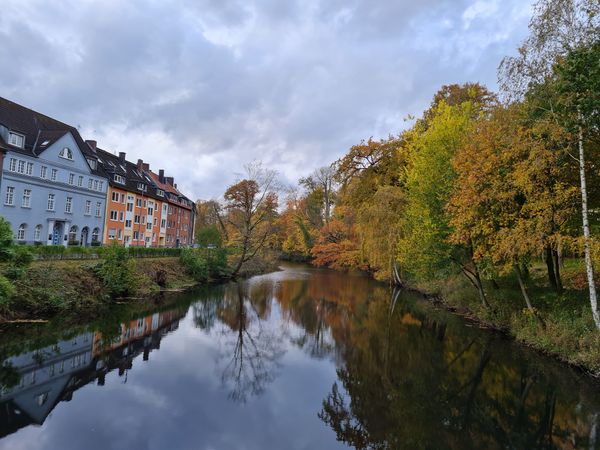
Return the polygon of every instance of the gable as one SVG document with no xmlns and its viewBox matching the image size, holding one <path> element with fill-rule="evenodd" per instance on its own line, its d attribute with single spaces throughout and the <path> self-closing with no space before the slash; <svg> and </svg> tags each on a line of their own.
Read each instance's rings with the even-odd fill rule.
<svg viewBox="0 0 600 450">
<path fill-rule="evenodd" d="M 55 165 L 90 174 L 91 172 L 89 165 L 85 157 L 71 133 L 68 132 L 52 143 L 44 150 L 39 155 L 39 159 Z M 71 155 L 72 159 L 67 159 L 61 155 L 66 154 Z"/>
</svg>

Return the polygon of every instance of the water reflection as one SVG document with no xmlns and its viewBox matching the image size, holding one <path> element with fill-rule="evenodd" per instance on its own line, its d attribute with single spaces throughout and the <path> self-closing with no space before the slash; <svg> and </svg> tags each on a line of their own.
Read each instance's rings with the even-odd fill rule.
<svg viewBox="0 0 600 450">
<path fill-rule="evenodd" d="M 387 287 L 358 274 L 346 274 L 289 265 L 284 271 L 241 282 L 206 288 L 193 294 L 189 303 L 129 320 L 121 320 L 10 356 L 8 342 L 1 342 L 0 386 L 0 436 L 7 436 L 0 445 L 39 448 L 137 448 L 153 446 L 157 448 L 330 448 L 346 446 L 358 448 L 599 448 L 598 427 L 600 404 L 597 385 L 575 373 L 450 314 L 437 310 L 411 293 L 391 294 Z M 90 435 L 96 422 L 102 423 L 103 437 L 91 444 Z M 149 359 L 150 353 L 161 348 L 161 339 L 168 334 L 167 347 Z M 113 416 L 122 413 L 126 419 L 128 434 Z M 86 385 L 88 395 L 72 395 Z M 59 410 L 63 413 L 48 420 L 51 411 Z M 29 424 L 44 424 L 43 428 L 31 428 Z M 143 366 L 134 360 L 150 361 Z"/>
<path fill-rule="evenodd" d="M 172 310 L 146 316 L 130 322 L 119 324 L 120 332 L 114 336 L 107 337 L 100 331 L 84 333 L 48 346 L 7 358 L 2 363 L 4 373 L 11 373 L 10 380 L 5 375 L 0 393 L 0 438 L 31 424 L 41 425 L 59 402 L 71 400 L 74 391 L 96 380 L 99 386 L 104 386 L 106 374 L 115 369 L 126 383 L 128 370 L 132 369 L 134 357 L 142 353 L 144 361 L 148 360 L 150 351 L 160 348 L 160 342 L 163 336 L 177 329 L 178 320 L 185 314 L 185 310 Z"/>
</svg>

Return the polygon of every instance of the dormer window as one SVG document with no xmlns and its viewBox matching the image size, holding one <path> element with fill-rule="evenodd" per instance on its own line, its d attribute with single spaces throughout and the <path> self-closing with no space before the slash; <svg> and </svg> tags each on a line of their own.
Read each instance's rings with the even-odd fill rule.
<svg viewBox="0 0 600 450">
<path fill-rule="evenodd" d="M 116 174 L 114 176 L 114 181 L 121 184 L 125 184 L 125 178 L 123 176 Z"/>
<path fill-rule="evenodd" d="M 59 157 L 70 160 L 73 160 L 73 154 L 71 150 L 67 147 L 64 147 L 59 153 Z"/>
<path fill-rule="evenodd" d="M 97 169 L 97 161 L 93 159 L 87 159 L 88 163 L 93 171 Z"/>
<path fill-rule="evenodd" d="M 9 144 L 17 147 L 24 148 L 25 138 L 24 136 L 18 133 L 13 132 L 9 132 Z"/>
<path fill-rule="evenodd" d="M 157 189 L 156 194 L 161 197 L 164 197 L 164 191 L 160 189 Z"/>
<path fill-rule="evenodd" d="M 138 189 L 142 191 L 146 191 L 146 185 L 143 183 L 138 183 L 137 185 Z"/>
</svg>

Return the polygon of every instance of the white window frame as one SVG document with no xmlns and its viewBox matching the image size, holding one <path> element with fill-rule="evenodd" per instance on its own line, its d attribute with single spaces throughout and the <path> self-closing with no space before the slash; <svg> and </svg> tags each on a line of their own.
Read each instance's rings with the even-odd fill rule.
<svg viewBox="0 0 600 450">
<path fill-rule="evenodd" d="M 30 208 L 31 206 L 31 189 L 24 189 L 23 192 L 22 203 L 22 207 L 25 208 Z"/>
<path fill-rule="evenodd" d="M 70 148 L 66 147 L 64 147 L 59 153 L 59 157 L 72 161 L 73 159 L 73 153 Z"/>
<path fill-rule="evenodd" d="M 45 179 L 47 178 L 47 166 L 42 165 L 41 167 L 40 165 L 40 178 Z"/>
<path fill-rule="evenodd" d="M 51 193 L 49 193 L 48 196 L 47 207 L 47 211 L 55 211 L 55 194 Z"/>
<path fill-rule="evenodd" d="M 91 200 L 86 200 L 85 206 L 84 215 L 91 215 Z"/>
<path fill-rule="evenodd" d="M 65 208 L 65 213 L 72 213 L 73 199 L 73 197 L 66 197 Z"/>
<path fill-rule="evenodd" d="M 53 168 L 52 170 L 51 168 L 51 181 L 56 181 L 58 176 L 58 170 Z"/>
<path fill-rule="evenodd" d="M 12 132 L 9 132 L 8 142 L 9 144 L 20 148 L 24 148 L 25 138 L 25 136 L 19 133 L 14 132 L 10 131 Z"/>
<path fill-rule="evenodd" d="M 5 205 L 12 206 L 14 205 L 14 197 L 15 187 L 13 186 L 7 186 L 6 190 L 5 199 Z"/>
</svg>

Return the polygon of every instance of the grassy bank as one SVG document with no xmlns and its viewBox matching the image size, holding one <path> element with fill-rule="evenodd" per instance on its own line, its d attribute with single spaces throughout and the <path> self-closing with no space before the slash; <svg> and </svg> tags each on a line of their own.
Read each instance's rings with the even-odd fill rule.
<svg viewBox="0 0 600 450">
<path fill-rule="evenodd" d="M 126 299 L 112 298 L 107 287 L 98 272 L 98 267 L 103 261 L 80 261 L 74 260 L 34 261 L 26 270 L 25 274 L 15 282 L 15 293 L 4 307 L 0 317 L 0 321 L 41 318 L 46 319 L 59 314 L 85 316 L 92 316 L 105 307 L 120 301 L 132 301 L 151 298 L 162 290 L 187 288 L 199 283 L 188 272 L 178 257 L 165 257 L 135 260 L 133 279 L 134 289 Z"/>
<path fill-rule="evenodd" d="M 491 308 L 483 308 L 475 290 L 463 276 L 456 275 L 444 281 L 414 284 L 416 289 L 439 298 L 443 304 L 473 319 L 505 331 L 522 343 L 559 359 L 569 364 L 581 367 L 596 377 L 600 377 L 600 333 L 596 329 L 591 315 L 584 269 L 580 261 L 571 260 L 566 262 L 562 272 L 565 291 L 560 294 L 547 287 L 545 267 L 541 264 L 532 266 L 527 288 L 538 317 L 527 310 L 516 279 L 509 276 L 496 280 L 497 286 L 489 282 L 484 285 Z"/>
</svg>

